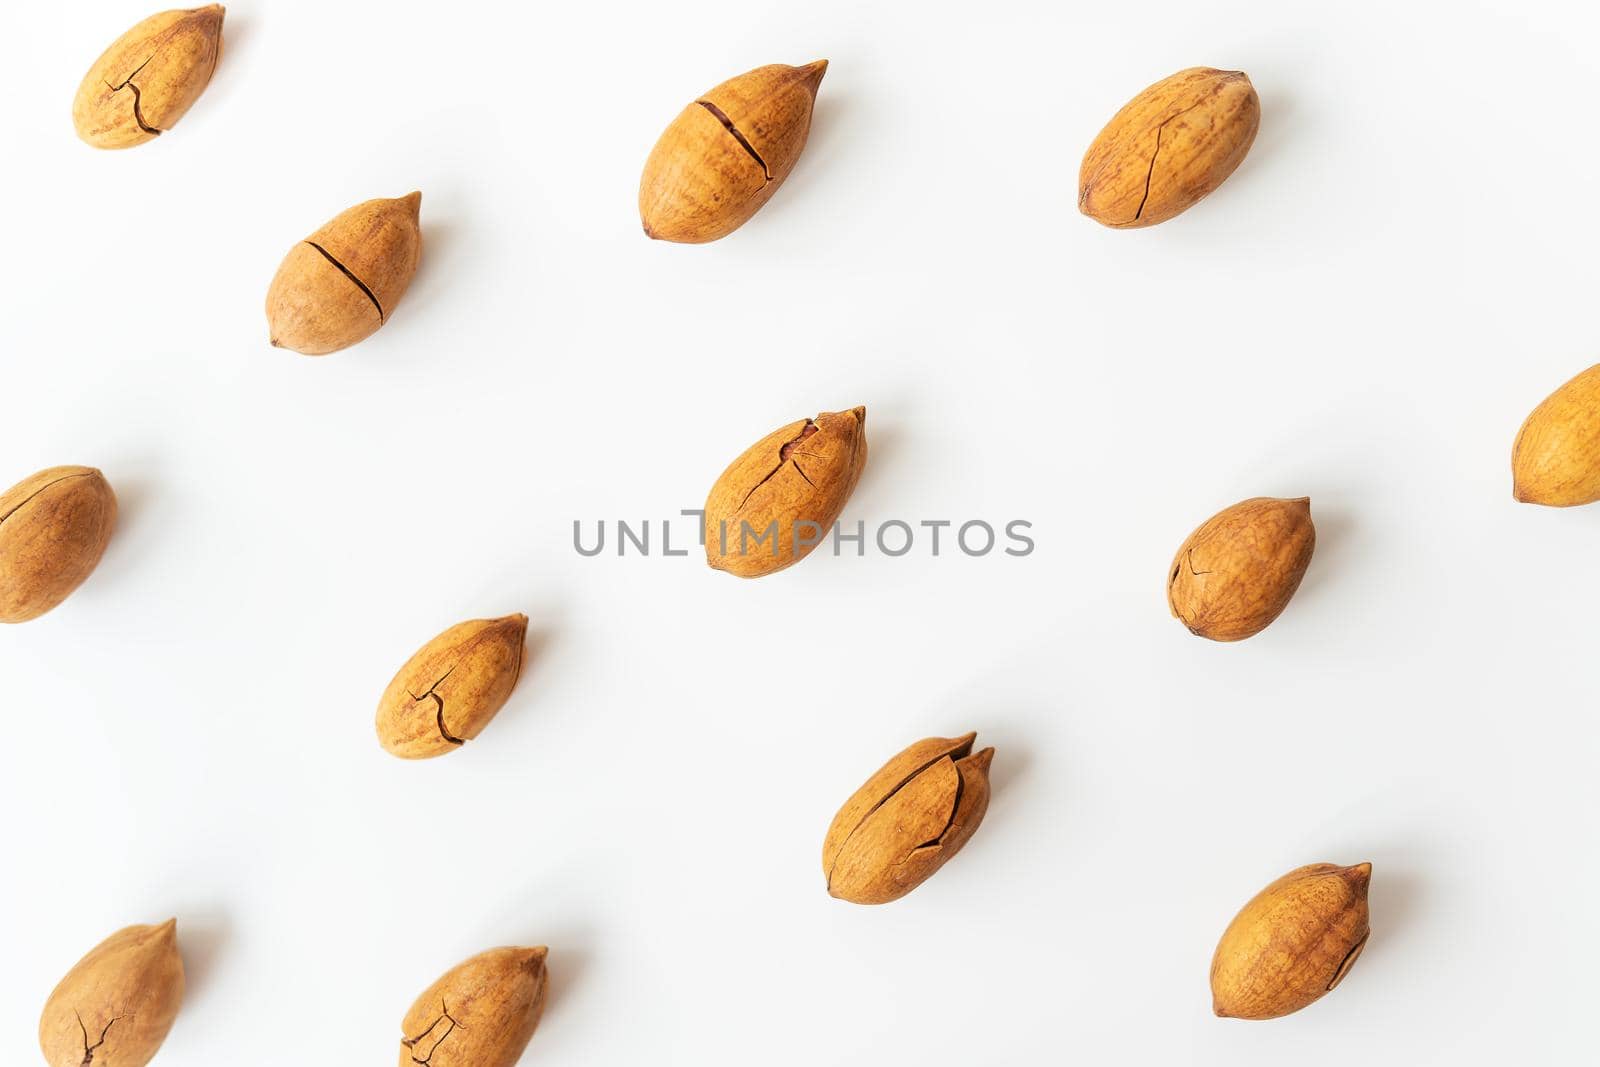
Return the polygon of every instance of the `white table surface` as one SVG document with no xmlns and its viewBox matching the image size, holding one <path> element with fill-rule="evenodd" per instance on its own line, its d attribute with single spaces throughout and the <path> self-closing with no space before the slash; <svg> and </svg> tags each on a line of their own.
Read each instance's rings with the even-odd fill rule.
<svg viewBox="0 0 1600 1067">
<path fill-rule="evenodd" d="M 0 1062 L 35 1063 L 38 1008 L 76 958 L 118 926 L 178 916 L 191 992 L 158 1064 L 391 1063 L 404 1009 L 448 965 L 494 944 L 549 943 L 553 989 L 527 1064 L 858 1065 L 1575 1063 L 1589 1053 L 1596 992 L 1597 507 L 1561 512 L 1512 504 L 1507 458 L 1518 423 L 1547 392 L 1600 357 L 1594 318 L 1596 13 L 1559 3 L 1039 3 L 451 4 L 301 0 L 231 3 L 216 80 L 174 132 L 128 153 L 95 153 L 73 138 L 68 104 L 97 52 L 151 9 L 129 0 L 8 10 L 0 483 L 64 462 L 101 466 L 119 493 L 123 520 L 100 569 L 61 609 L 0 634 L 8 734 L 0 753 L 6 872 L 0 883 Z M 865 403 L 872 457 L 845 520 L 1029 520 L 1032 556 L 824 558 L 752 584 L 708 571 L 697 558 L 579 557 L 571 524 L 676 516 L 749 443 L 788 420 Z M 706 248 L 647 242 L 634 210 L 639 168 L 660 130 L 696 93 L 755 65 L 829 58 L 810 145 L 789 183 L 743 231 Z M 1176 222 L 1114 233 L 1076 214 L 1076 166 L 1101 124 L 1145 84 L 1191 64 L 1246 69 L 1264 103 L 1255 150 L 1219 192 Z M 881 761 L 914 738 L 973 730 L 998 749 L 989 818 L 962 854 L 906 900 L 870 910 L 827 897 L 817 855 L 832 812 Z M 1294 865 L 1373 862 L 1371 945 L 1339 991 L 1297 1016 L 1262 1025 L 1212 1019 L 1206 974 L 1215 939 L 1248 896 Z M 385 329 L 357 348 L 317 361 L 269 348 L 260 305 L 283 252 L 346 205 L 422 189 L 422 271 Z M 1184 535 L 1216 509 L 1250 495 L 1310 495 L 1320 539 L 1304 589 L 1267 633 L 1234 647 L 1196 640 L 1166 614 L 1163 571 Z M 376 696 L 415 647 L 451 622 L 517 610 L 530 615 L 537 645 L 512 701 L 478 742 L 424 765 L 389 758 L 371 733 Z"/>
</svg>

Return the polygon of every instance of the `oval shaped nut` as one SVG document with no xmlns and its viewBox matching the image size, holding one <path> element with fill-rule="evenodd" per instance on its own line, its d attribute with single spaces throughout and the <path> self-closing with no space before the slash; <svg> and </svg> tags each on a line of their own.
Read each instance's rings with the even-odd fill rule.
<svg viewBox="0 0 1600 1067">
<path fill-rule="evenodd" d="M 816 93 L 828 63 L 822 60 L 798 68 L 780 64 L 761 67 L 722 83 L 685 108 L 663 133 L 648 157 L 641 179 L 639 199 L 641 222 L 648 237 L 680 243 L 705 243 L 728 235 L 751 218 L 787 178 L 806 145 Z"/>
<path fill-rule="evenodd" d="M 828 536 L 860 478 L 867 456 L 864 406 L 845 411 L 824 413 L 783 426 L 751 446 L 723 471 L 708 494 L 704 517 L 707 560 L 710 567 L 742 577 L 758 577 L 781 570 L 803 559 Z"/>
<path fill-rule="evenodd" d="M 1345 867 L 1325 863 L 1300 867 L 1273 882 L 1247 903 L 1225 930 L 1213 958 L 1210 979 L 1216 1016 L 1268 1020 L 1298 1011 L 1325 995 L 1341 982 L 1363 949 L 1369 934 L 1368 893 L 1371 863 Z"/>
<path fill-rule="evenodd" d="M 471 958 L 448 971 L 417 998 L 403 1020 L 398 1067 L 426 1064 L 430 1067 L 513 1067 L 522 1056 L 537 1026 L 544 1005 L 547 985 L 546 947 L 494 949 Z"/>
<path fill-rule="evenodd" d="M 1079 209 L 1084 214 L 1113 229 L 1151 226 L 1177 216 L 1216 189 L 1240 165 L 1255 139 L 1260 119 L 1259 98 L 1245 73 L 1198 67 L 1186 69 L 1146 88 L 1119 111 L 1093 141 L 1080 166 Z"/>
<path fill-rule="evenodd" d="M 842 807 L 829 827 L 823 847 L 823 867 L 830 895 L 856 904 L 882 904 L 901 898 L 925 881 L 962 848 L 979 826 L 987 810 L 990 793 L 988 774 L 994 751 L 991 747 L 973 754 L 974 732 L 958 738 L 929 738 L 911 745 L 884 765 Z"/>
<path fill-rule="evenodd" d="M 1519 431 L 1512 450 L 1513 494 L 1516 501 L 1558 507 L 1583 505 L 1600 500 L 1600 364 L 1581 372 L 1550 395 L 1529 415 Z"/>
<path fill-rule="evenodd" d="M 1236 641 L 1255 635 L 1277 618 L 1298 589 L 1315 549 L 1315 530 L 1310 515 L 1309 498 L 1285 499 L 1263 497 L 1245 500 L 1218 513 L 1195 530 L 1180 548 L 1169 570 L 1167 589 L 1170 612 L 1196 635 L 1218 641 Z"/>
<path fill-rule="evenodd" d="M 96 148 L 124 149 L 153 139 L 174 126 L 208 85 L 220 55 L 224 6 L 215 4 L 190 10 L 173 10 L 150 16 L 119 37 L 92 65 L 79 87 L 73 105 L 73 122 L 80 138 Z"/>
<path fill-rule="evenodd" d="M 479 735 L 507 701 L 520 675 L 528 619 L 521 613 L 496 619 L 474 620 L 454 625 L 427 643 L 409 659 L 386 688 L 378 707 L 375 726 L 380 743 L 388 752 L 405 759 L 432 758 L 452 751 Z"/>
<path fill-rule="evenodd" d="M 59 466 L 40 471 L 0 495 L 0 622 L 17 623 L 33 619 L 57 606 L 86 579 L 100 561 L 114 529 L 117 512 L 116 497 L 100 470 L 81 466 Z"/>
<path fill-rule="evenodd" d="M 417 269 L 421 253 L 420 191 L 401 198 L 369 200 L 345 211 L 290 250 L 270 285 L 266 303 L 271 343 L 307 355 L 322 355 L 343 349 L 370 336 L 383 325 L 407 289 Z"/>
<path fill-rule="evenodd" d="M 52 1067 L 81 1067 L 104 1064 L 110 1067 L 142 1067 L 154 1057 L 167 1036 L 182 1003 L 186 979 L 176 939 L 176 919 L 157 925 L 134 925 L 116 932 L 85 955 L 55 987 L 44 1007 L 39 1024 L 39 1042 L 46 1061 Z"/>
</svg>

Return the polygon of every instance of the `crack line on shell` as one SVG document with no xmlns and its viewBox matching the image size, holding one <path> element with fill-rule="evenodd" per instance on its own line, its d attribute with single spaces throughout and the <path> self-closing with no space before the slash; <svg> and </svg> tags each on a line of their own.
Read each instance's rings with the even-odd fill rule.
<svg viewBox="0 0 1600 1067">
<path fill-rule="evenodd" d="M 113 92 L 118 91 L 131 83 L 133 78 L 137 76 L 155 57 L 155 53 L 153 53 L 143 61 L 118 84 L 112 85 L 108 80 L 107 85 Z"/>
<path fill-rule="evenodd" d="M 343 274 L 367 296 L 380 316 L 380 324 L 385 320 L 385 313 L 382 306 L 370 288 L 356 275 L 324 248 L 315 242 L 307 240 L 303 242 L 316 250 L 332 265 Z"/>
<path fill-rule="evenodd" d="M 432 698 L 436 705 L 436 725 L 442 739 L 453 745 L 464 745 L 464 740 L 453 735 L 447 729 L 444 719 L 445 705 L 443 700 L 438 694 L 431 692 L 425 695 L 424 699 Z"/>
<path fill-rule="evenodd" d="M 87 473 L 81 474 L 68 474 L 52 480 L 39 488 L 23 500 L 18 502 L 13 508 L 0 516 L 0 523 L 4 522 L 38 496 L 50 488 L 60 483 L 74 478 L 89 477 Z"/>
<path fill-rule="evenodd" d="M 1149 197 L 1155 164 L 1160 152 L 1161 140 L 1165 125 L 1165 124 L 1157 128 L 1156 145 L 1151 157 L 1147 173 L 1143 196 L 1134 216 L 1134 221 L 1138 221 L 1141 217 Z"/>
<path fill-rule="evenodd" d="M 957 787 L 952 801 L 949 815 L 945 824 L 935 836 L 912 850 L 913 853 L 932 847 L 937 847 L 942 845 L 943 840 L 953 827 L 964 791 L 965 781 L 960 772 L 959 762 L 957 766 Z"/>
<path fill-rule="evenodd" d="M 130 81 L 126 86 L 133 91 L 133 112 L 136 123 L 142 130 L 155 136 L 159 136 L 163 131 L 148 124 L 142 116 L 141 103 L 141 94 L 138 86 Z"/>
<path fill-rule="evenodd" d="M 772 177 L 770 170 L 764 160 L 749 141 L 724 112 L 714 104 L 706 100 L 701 100 L 697 102 L 712 114 L 737 141 L 756 163 L 761 166 L 766 182 L 772 182 Z"/>
<path fill-rule="evenodd" d="M 1352 964 L 1353 958 L 1364 946 L 1370 935 L 1370 930 L 1345 954 L 1326 987 L 1330 992 L 1342 978 L 1348 967 Z"/>
<path fill-rule="evenodd" d="M 127 1016 L 114 1016 L 102 1031 L 98 1040 L 92 1047 L 88 1042 L 88 1032 L 79 1012 L 74 1008 L 74 1014 L 82 1032 L 85 1055 L 80 1067 L 88 1067 L 92 1062 L 95 1051 L 104 1045 L 110 1030 L 115 1023 Z"/>
<path fill-rule="evenodd" d="M 866 812 L 845 837 L 835 854 L 835 863 L 839 854 L 843 853 L 853 836 L 868 819 L 910 782 L 943 759 L 953 759 L 958 755 L 963 758 L 970 754 L 975 739 L 953 750 L 941 752 L 909 773 Z M 827 885 L 831 889 L 833 868 L 829 867 Z"/>
<path fill-rule="evenodd" d="M 1144 190 L 1144 194 L 1133 220 L 1139 221 L 1149 196 L 1155 163 L 1160 150 L 1161 140 L 1165 126 L 1179 118 L 1203 105 L 1208 100 L 1201 100 L 1171 116 L 1158 125 L 1156 129 L 1157 134 L 1156 145 L 1151 157 Z"/>
<path fill-rule="evenodd" d="M 518 644 L 517 651 L 517 663 L 513 673 L 512 685 L 514 688 L 516 684 L 520 679 L 520 673 L 524 661 L 526 649 L 526 630 L 522 639 Z"/>
<path fill-rule="evenodd" d="M 119 84 L 113 85 L 108 81 L 106 83 L 113 93 L 120 92 L 127 87 L 133 90 L 133 116 L 140 129 L 154 136 L 159 136 L 163 131 L 148 124 L 143 117 L 141 107 L 141 96 L 140 89 L 132 80 L 156 57 L 153 53 L 141 63 Z"/>
<path fill-rule="evenodd" d="M 445 707 L 443 698 L 436 693 L 437 687 L 445 681 L 460 664 L 457 663 L 436 680 L 425 693 L 420 696 L 411 693 L 409 689 L 405 691 L 417 703 L 430 698 L 436 703 L 436 723 L 441 737 L 449 743 L 457 745 L 464 745 L 465 741 L 451 734 L 445 725 L 444 718 Z"/>
<path fill-rule="evenodd" d="M 813 429 L 816 425 L 813 419 L 807 419 L 798 436 L 782 445 L 779 450 L 780 458 L 779 463 L 764 477 L 749 490 L 733 513 L 734 517 L 739 515 L 755 492 L 779 473 L 785 464 L 792 462 L 792 453 L 785 457 L 784 450 L 814 435 L 820 428 Z"/>
<path fill-rule="evenodd" d="M 444 1021 L 448 1020 L 450 1025 L 429 1051 L 427 1057 L 422 1059 L 417 1059 L 415 1055 L 411 1056 L 413 1062 L 425 1065 L 429 1064 L 433 1055 L 449 1036 L 458 1028 L 465 1029 L 448 1011 L 447 1002 L 441 1000 L 442 1015 L 432 1023 L 428 1029 L 424 1031 L 415 1038 L 403 1038 L 402 1043 L 407 1049 L 414 1049 L 417 1044 Z"/>
</svg>

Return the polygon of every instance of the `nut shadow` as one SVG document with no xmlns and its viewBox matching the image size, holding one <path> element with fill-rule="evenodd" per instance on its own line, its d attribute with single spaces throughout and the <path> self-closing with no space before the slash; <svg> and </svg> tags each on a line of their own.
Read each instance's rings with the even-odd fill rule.
<svg viewBox="0 0 1600 1067">
<path fill-rule="evenodd" d="M 443 293 L 450 290 L 450 278 L 454 273 L 452 255 L 458 248 L 461 231 L 458 220 L 450 216 L 435 220 L 428 216 L 428 193 L 424 188 L 421 225 L 422 249 L 416 273 L 404 297 L 397 305 L 396 312 L 405 317 L 424 315 Z"/>
<path fill-rule="evenodd" d="M 1294 598 L 1302 603 L 1318 596 L 1321 590 L 1345 571 L 1347 562 L 1351 555 L 1359 525 L 1352 510 L 1336 503 L 1325 509 L 1317 506 L 1317 497 L 1312 497 L 1312 519 L 1316 533 L 1315 549 L 1304 579 Z"/>
<path fill-rule="evenodd" d="M 1022 783 L 1028 779 L 1034 762 L 1033 754 L 1029 746 L 1021 740 L 1021 733 L 1002 728 L 995 734 L 986 735 L 980 732 L 979 741 L 981 745 L 993 744 L 996 751 L 990 770 L 989 778 L 992 798 L 1006 798 Z"/>
<path fill-rule="evenodd" d="M 1394 861 L 1392 866 L 1383 859 L 1380 852 L 1380 858 L 1374 862 L 1373 875 L 1369 888 L 1369 907 L 1376 935 L 1364 951 L 1367 961 L 1382 957 L 1404 945 L 1405 938 L 1417 915 L 1422 913 L 1428 894 L 1427 882 L 1414 866 L 1402 860 Z"/>
<path fill-rule="evenodd" d="M 867 408 L 866 438 L 867 442 L 867 460 L 861 475 L 861 479 L 852 495 L 852 499 L 873 499 L 880 481 L 894 482 L 893 471 L 885 475 L 884 468 L 893 466 L 904 438 L 904 428 L 896 421 L 892 419 L 876 425 L 873 420 L 873 407 L 869 404 Z"/>
<path fill-rule="evenodd" d="M 567 938 L 550 945 L 550 952 L 546 962 L 547 969 L 546 1014 L 558 1012 L 571 997 L 575 989 L 581 988 L 592 963 L 592 950 L 581 940 Z"/>
<path fill-rule="evenodd" d="M 548 623 L 535 623 L 531 621 L 525 635 L 523 657 L 518 678 L 518 688 L 529 684 L 530 677 L 545 660 L 556 637 L 556 630 Z"/>
<path fill-rule="evenodd" d="M 96 596 L 98 590 L 109 589 L 139 567 L 145 554 L 145 545 L 156 537 L 152 517 L 153 503 L 159 499 L 155 480 L 137 475 L 125 476 L 114 472 L 106 476 L 116 497 L 117 509 L 116 522 L 103 557 L 81 590 L 80 595 Z"/>
<path fill-rule="evenodd" d="M 232 922 L 221 914 L 210 914 L 192 918 L 179 917 L 178 940 L 184 967 L 187 991 L 191 996 L 197 989 L 203 994 L 215 973 L 219 957 L 232 937 Z"/>
<path fill-rule="evenodd" d="M 221 30 L 221 47 L 214 79 L 228 72 L 240 55 L 249 55 L 256 32 L 256 20 L 249 11 L 229 6 L 224 15 Z M 240 70 L 246 69 L 241 65 Z"/>
</svg>

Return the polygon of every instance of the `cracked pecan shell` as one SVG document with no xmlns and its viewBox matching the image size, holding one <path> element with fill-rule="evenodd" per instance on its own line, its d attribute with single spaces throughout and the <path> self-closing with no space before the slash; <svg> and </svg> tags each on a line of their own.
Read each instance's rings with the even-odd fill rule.
<svg viewBox="0 0 1600 1067">
<path fill-rule="evenodd" d="M 401 198 L 369 200 L 346 210 L 290 250 L 270 285 L 266 305 L 271 344 L 309 355 L 323 355 L 346 348 L 370 336 L 384 324 L 408 288 L 419 264 L 422 240 L 419 221 L 420 191 Z"/>
<path fill-rule="evenodd" d="M 832 528 L 856 486 L 867 458 L 864 406 L 844 411 L 824 413 L 786 425 L 758 441 L 731 463 L 713 485 L 705 505 L 705 545 L 709 566 L 742 577 L 760 577 L 797 563 L 832 535 Z"/>
<path fill-rule="evenodd" d="M 1514 441 L 1512 462 L 1514 499 L 1521 502 L 1560 507 L 1576 506 L 1600 501 L 1600 365 L 1589 368 L 1561 386 L 1529 415 Z"/>
<path fill-rule="evenodd" d="M 901 898 L 926 880 L 962 848 L 981 824 L 990 799 L 989 772 L 994 748 L 972 753 L 975 732 L 957 738 L 930 738 L 917 742 L 894 757 L 855 792 L 835 816 L 825 838 L 822 857 L 829 895 L 858 904 L 882 904 Z"/>
<path fill-rule="evenodd" d="M 171 10 L 148 17 L 118 38 L 91 67 L 79 87 L 73 106 L 73 122 L 80 138 L 94 147 L 108 149 L 128 148 L 153 139 L 174 126 L 209 84 L 220 54 L 224 7 L 215 4 L 190 10 Z"/>
<path fill-rule="evenodd" d="M 1364 947 L 1369 934 L 1368 889 L 1371 872 L 1370 862 L 1347 867 L 1323 863 L 1297 868 L 1270 884 L 1243 907 L 1224 932 L 1213 957 L 1210 978 L 1216 1016 L 1258 1020 L 1280 1017 L 1302 1009 L 1329 992 L 1343 980 Z"/>
<path fill-rule="evenodd" d="M 46 1061 L 52 1067 L 142 1067 L 154 1057 L 168 1034 L 181 1005 L 185 986 L 184 970 L 177 944 L 175 919 L 158 925 L 134 925 L 116 932 L 85 955 L 57 985 L 44 1006 L 39 1025 L 39 1042 Z"/>
<path fill-rule="evenodd" d="M 1145 89 L 1119 111 L 1093 141 L 1080 166 L 1079 209 L 1084 214 L 1111 228 L 1135 228 L 1153 225 L 1175 217 L 1218 188 L 1243 160 L 1256 137 L 1260 118 L 1259 98 L 1245 73 L 1198 67 L 1183 70 Z"/>
<path fill-rule="evenodd" d="M 450 752 L 479 735 L 507 701 L 520 675 L 528 618 L 523 614 L 515 614 L 496 619 L 474 620 L 454 625 L 427 643 L 407 661 L 388 686 L 379 703 L 376 718 L 377 735 L 385 750 L 407 760 L 433 757 Z"/>
<path fill-rule="evenodd" d="M 662 134 L 646 161 L 640 184 L 639 205 L 644 232 L 651 238 L 683 243 L 704 243 L 724 237 L 751 219 L 790 174 L 807 141 L 817 89 L 828 65 L 820 60 L 799 68 L 775 63 L 725 81 L 686 107 Z"/>
<path fill-rule="evenodd" d="M 417 998 L 403 1020 L 398 1067 L 426 1064 L 430 1067 L 511 1067 L 520 1059 L 535 1030 L 544 1006 L 547 982 L 545 946 L 527 948 L 511 947 L 492 949 L 471 958 L 448 971 Z"/>
<path fill-rule="evenodd" d="M 38 472 L 0 495 L 0 622 L 15 623 L 31 620 L 57 606 L 90 575 L 100 560 L 112 534 L 117 514 L 116 498 L 108 482 L 98 469 L 80 466 L 60 466 Z"/>
<path fill-rule="evenodd" d="M 1193 634 L 1217 641 L 1236 641 L 1256 635 L 1278 617 L 1298 589 L 1315 549 L 1315 532 L 1310 513 L 1309 498 L 1285 499 L 1263 497 L 1247 499 L 1218 513 L 1195 530 L 1181 546 L 1168 572 L 1167 591 L 1170 610 Z"/>
</svg>

